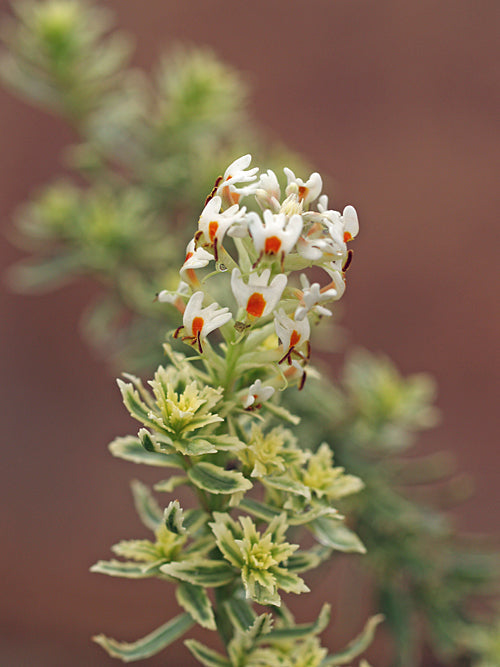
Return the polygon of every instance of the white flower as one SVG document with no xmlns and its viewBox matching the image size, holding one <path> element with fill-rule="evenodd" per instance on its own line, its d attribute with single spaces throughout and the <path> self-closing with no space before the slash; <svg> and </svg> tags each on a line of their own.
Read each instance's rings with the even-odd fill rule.
<svg viewBox="0 0 500 667">
<path fill-rule="evenodd" d="M 278 180 L 275 173 L 269 168 L 266 173 L 261 174 L 257 190 L 255 191 L 255 195 L 258 202 L 263 209 L 270 208 L 276 212 L 279 211 L 280 205 L 281 192 Z"/>
<path fill-rule="evenodd" d="M 299 321 L 289 318 L 281 308 L 275 316 L 274 321 L 276 333 L 281 342 L 286 353 L 284 359 L 289 355 L 291 351 L 296 349 L 309 341 L 310 333 L 310 326 L 308 318 Z"/>
<path fill-rule="evenodd" d="M 300 278 L 302 286 L 302 291 L 300 296 L 301 304 L 297 308 L 294 315 L 295 320 L 300 321 L 304 319 L 308 312 L 313 311 L 322 316 L 332 316 L 331 311 L 320 305 L 322 302 L 335 300 L 337 296 L 337 291 L 328 285 L 325 290 L 321 290 L 319 283 L 310 284 L 308 279 L 305 274 L 301 274 Z"/>
<path fill-rule="evenodd" d="M 268 286 L 271 270 L 266 268 L 259 276 L 256 272 L 251 274 L 247 284 L 242 280 L 240 269 L 234 268 L 231 277 L 231 287 L 236 300 L 239 306 L 245 309 L 248 315 L 255 318 L 267 315 L 273 310 L 279 301 L 287 283 L 287 278 L 285 274 L 277 274 Z"/>
<path fill-rule="evenodd" d="M 259 255 L 259 260 L 263 255 L 274 256 L 281 256 L 282 260 L 294 247 L 302 231 L 303 222 L 300 215 L 294 215 L 287 221 L 286 215 L 280 214 L 274 214 L 268 209 L 263 212 L 264 218 L 264 223 L 258 214 L 254 213 L 249 214 L 248 227 L 256 250 Z"/>
<path fill-rule="evenodd" d="M 181 277 L 185 277 L 182 275 L 187 271 L 205 267 L 214 258 L 213 255 L 208 252 L 201 247 L 195 248 L 195 242 L 193 238 L 188 244 L 186 248 L 186 255 L 184 263 L 180 270 Z"/>
<path fill-rule="evenodd" d="M 159 292 L 156 296 L 156 301 L 163 303 L 169 303 L 183 310 L 184 304 L 182 297 L 187 296 L 189 293 L 190 289 L 189 285 L 185 282 L 181 280 L 178 286 L 176 291 L 163 290 Z"/>
<path fill-rule="evenodd" d="M 220 213 L 222 202 L 221 197 L 215 195 L 206 204 L 200 216 L 198 223 L 198 237 L 202 234 L 206 243 L 214 248 L 215 259 L 218 259 L 217 249 L 221 244 L 226 233 L 233 224 L 242 222 L 246 214 L 246 207 L 240 209 L 237 204 Z"/>
<path fill-rule="evenodd" d="M 331 283 L 327 286 L 322 289 L 334 289 L 338 295 L 333 300 L 339 300 L 343 296 L 346 287 L 345 282 L 344 274 L 341 267 L 338 262 L 332 262 L 323 266 L 324 270 L 327 272 L 331 279 Z"/>
<path fill-rule="evenodd" d="M 204 308 L 202 307 L 204 296 L 203 292 L 199 291 L 192 295 L 187 305 L 183 315 L 183 325 L 175 332 L 174 337 L 177 337 L 182 327 L 185 334 L 181 340 L 187 340 L 192 344 L 197 343 L 200 351 L 202 353 L 201 341 L 211 332 L 227 323 L 233 317 L 227 307 L 221 309 L 216 302 Z"/>
<path fill-rule="evenodd" d="M 326 237 L 322 235 L 318 237 L 314 233 L 308 234 L 304 237 L 302 235 L 297 242 L 297 249 L 299 254 L 306 259 L 312 262 L 326 261 L 336 259 L 343 256 L 339 251 L 335 243 L 330 237 Z"/>
<path fill-rule="evenodd" d="M 256 180 L 256 175 L 258 171 L 258 167 L 248 169 L 252 159 L 251 155 L 247 154 L 235 160 L 228 166 L 220 183 L 217 187 L 216 195 L 224 195 L 227 200 L 232 204 L 237 204 L 241 196 L 246 196 L 254 193 L 258 187 L 258 183 L 253 183 L 244 187 L 238 187 L 237 184 L 246 183 L 250 183 Z"/>
<path fill-rule="evenodd" d="M 349 205 L 344 208 L 342 215 L 344 226 L 344 241 L 346 242 L 353 239 L 358 234 L 359 230 L 359 223 L 357 213 L 354 207 Z"/>
<path fill-rule="evenodd" d="M 299 200 L 304 202 L 306 206 L 316 199 L 317 199 L 321 192 L 322 188 L 322 180 L 320 174 L 316 172 L 312 173 L 307 181 L 305 182 L 300 178 L 295 177 L 295 174 L 289 168 L 284 168 L 284 171 L 287 177 L 287 183 L 286 194 L 288 195 L 294 193 L 298 194 Z"/>
<path fill-rule="evenodd" d="M 260 407 L 262 403 L 266 401 L 275 393 L 275 389 L 272 387 L 262 385 L 261 379 L 257 379 L 249 388 L 243 399 L 243 407 L 246 409 Z"/>
</svg>

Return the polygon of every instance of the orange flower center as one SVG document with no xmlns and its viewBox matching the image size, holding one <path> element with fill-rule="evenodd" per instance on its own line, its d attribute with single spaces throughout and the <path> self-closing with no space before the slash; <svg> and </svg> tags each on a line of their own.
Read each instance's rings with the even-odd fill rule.
<svg viewBox="0 0 500 667">
<path fill-rule="evenodd" d="M 344 242 L 347 242 L 352 240 L 353 238 L 349 231 L 348 233 L 347 231 L 345 232 L 344 233 Z"/>
<path fill-rule="evenodd" d="M 265 254 L 275 255 L 278 253 L 281 247 L 281 241 L 277 236 L 273 236 L 265 239 Z"/>
<path fill-rule="evenodd" d="M 261 293 L 255 292 L 249 298 L 247 303 L 246 310 L 248 314 L 254 317 L 260 317 L 263 313 L 266 305 L 266 301 Z"/>
<path fill-rule="evenodd" d="M 193 336 L 197 337 L 199 332 L 200 334 L 201 332 L 204 324 L 204 320 L 202 317 L 198 316 L 193 319 L 192 326 L 192 330 Z"/>
<path fill-rule="evenodd" d="M 210 241 L 213 243 L 215 236 L 219 226 L 219 223 L 216 221 L 211 221 L 208 226 L 209 236 Z"/>
<path fill-rule="evenodd" d="M 297 345 L 300 340 L 301 336 L 296 330 L 293 330 L 290 339 L 290 347 L 293 347 Z"/>
<path fill-rule="evenodd" d="M 299 201 L 302 201 L 307 195 L 310 189 L 304 186 L 299 186 L 298 189 Z"/>
</svg>

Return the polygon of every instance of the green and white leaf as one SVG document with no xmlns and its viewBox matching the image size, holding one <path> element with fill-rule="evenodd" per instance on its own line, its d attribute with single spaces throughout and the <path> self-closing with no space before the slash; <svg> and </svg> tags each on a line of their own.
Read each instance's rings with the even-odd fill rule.
<svg viewBox="0 0 500 667">
<path fill-rule="evenodd" d="M 345 665 L 349 663 L 365 651 L 372 642 L 374 637 L 377 626 L 384 620 L 384 616 L 379 614 L 370 618 L 366 624 L 362 632 L 341 652 L 329 657 L 322 663 L 321 667 L 331 667 Z"/>
<path fill-rule="evenodd" d="M 182 457 L 177 454 L 150 452 L 146 451 L 142 446 L 139 438 L 133 436 L 117 437 L 109 446 L 110 451 L 114 456 L 131 462 L 161 467 L 167 467 L 184 468 Z"/>
<path fill-rule="evenodd" d="M 187 647 L 192 654 L 200 663 L 206 667 L 231 667 L 231 663 L 219 653 L 211 649 L 194 639 L 189 639 L 184 642 Z"/>
<path fill-rule="evenodd" d="M 197 487 L 214 494 L 231 494 L 236 492 L 249 490 L 253 486 L 251 482 L 243 476 L 241 472 L 233 470 L 226 470 L 214 464 L 206 462 L 202 462 L 194 465 L 188 471 L 188 475 L 191 482 Z"/>
<path fill-rule="evenodd" d="M 160 569 L 163 573 L 169 576 L 195 585 L 209 587 L 218 587 L 229 583 L 235 578 L 235 571 L 229 564 L 223 561 L 217 561 L 206 559 L 191 559 L 186 561 L 174 562 L 163 565 Z"/>
<path fill-rule="evenodd" d="M 300 422 L 300 417 L 291 413 L 291 412 L 282 406 L 276 404 L 269 401 L 266 401 L 263 406 L 267 410 L 277 417 L 278 417 L 280 421 L 285 421 L 290 423 L 297 426 Z"/>
<path fill-rule="evenodd" d="M 125 562 L 114 560 L 106 561 L 102 560 L 94 564 L 90 569 L 91 572 L 105 574 L 111 576 L 121 577 L 133 579 L 140 579 L 155 576 L 163 576 L 157 571 L 147 569 L 142 565 L 138 563 Z"/>
<path fill-rule="evenodd" d="M 178 501 L 175 500 L 170 502 L 166 509 L 165 507 L 163 518 L 167 530 L 174 534 L 181 535 L 186 534 L 186 529 L 183 524 L 184 520 L 184 513 Z"/>
<path fill-rule="evenodd" d="M 155 491 L 162 492 L 171 493 L 179 486 L 183 485 L 188 481 L 188 477 L 183 475 L 174 475 L 169 478 L 161 481 L 157 483 L 153 487 Z"/>
<path fill-rule="evenodd" d="M 224 605 L 227 613 L 235 630 L 246 631 L 254 623 L 256 616 L 249 602 L 239 597 L 234 597 L 226 601 Z"/>
<path fill-rule="evenodd" d="M 123 401 L 130 414 L 138 421 L 147 426 L 156 430 L 159 426 L 152 416 L 151 409 L 146 403 L 144 403 L 137 389 L 131 383 L 127 383 L 118 378 L 117 383 L 121 392 Z"/>
<path fill-rule="evenodd" d="M 351 553 L 358 553 L 362 554 L 366 553 L 366 549 L 356 534 L 341 522 L 326 517 L 322 517 L 310 522 L 307 526 L 320 543 L 335 550 Z"/>
<path fill-rule="evenodd" d="M 138 480 L 132 480 L 131 485 L 135 507 L 139 517 L 145 526 L 154 531 L 158 526 L 162 520 L 162 512 L 156 500 L 151 493 L 148 487 Z"/>
<path fill-rule="evenodd" d="M 282 475 L 278 476 L 267 476 L 262 479 L 264 485 L 283 491 L 297 495 L 302 496 L 308 500 L 310 499 L 311 495 L 310 489 L 306 485 L 292 479 L 286 475 Z"/>
<path fill-rule="evenodd" d="M 200 625 L 211 630 L 216 630 L 215 620 L 211 602 L 206 592 L 202 587 L 183 582 L 179 584 L 176 590 L 176 598 L 179 605 Z"/>
<path fill-rule="evenodd" d="M 267 642 L 271 642 L 285 640 L 295 640 L 307 638 L 307 637 L 321 634 L 325 629 L 329 623 L 330 617 L 331 606 L 325 603 L 323 606 L 317 619 L 314 623 L 274 629 L 267 635 L 263 638 Z"/>
<path fill-rule="evenodd" d="M 164 649 L 187 632 L 194 624 L 192 619 L 189 614 L 183 614 L 176 617 L 156 630 L 141 639 L 131 643 L 121 642 L 101 634 L 92 638 L 93 640 L 106 650 L 110 656 L 121 659 L 124 662 L 131 662 L 144 659 L 152 656 Z"/>
</svg>

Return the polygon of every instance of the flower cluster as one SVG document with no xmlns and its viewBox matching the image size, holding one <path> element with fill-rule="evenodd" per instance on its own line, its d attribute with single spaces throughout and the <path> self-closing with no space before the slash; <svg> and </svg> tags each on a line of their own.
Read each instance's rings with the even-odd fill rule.
<svg viewBox="0 0 500 667">
<path fill-rule="evenodd" d="M 255 330 L 264 329 L 268 335 L 275 331 L 274 355 L 268 360 L 278 366 L 286 363 L 287 370 L 278 374 L 303 387 L 310 355 L 311 326 L 321 318 L 333 314 L 325 305 L 341 298 L 345 290 L 345 274 L 353 255 L 347 244 L 357 235 L 359 227 L 356 211 L 352 206 L 346 206 L 342 213 L 329 208 L 327 195 L 322 194 L 322 178 L 315 172 L 305 181 L 285 167 L 286 183 L 283 194 L 276 174 L 272 170 L 259 174 L 256 167 L 250 168 L 251 156 L 245 155 L 232 163 L 217 181 L 199 218 L 198 228 L 186 249 L 185 261 L 180 270 L 180 284 L 176 292 L 162 291 L 158 296 L 159 301 L 174 304 L 183 314 L 182 324 L 173 335 L 194 346 L 203 354 L 208 334 L 220 328 L 227 343 L 234 343 L 234 335 L 246 336 L 250 341 Z M 220 307 L 214 299 L 214 289 L 206 290 L 207 279 L 230 271 L 230 287 L 236 306 L 230 304 Z M 254 389 L 249 388 L 242 399 L 245 409 L 254 410 L 272 395 L 274 387 L 260 385 L 257 377 Z M 305 272 L 313 267 L 321 268 L 325 275 L 324 284 L 310 281 Z M 207 268 L 210 272 L 201 277 L 199 271 Z"/>
</svg>

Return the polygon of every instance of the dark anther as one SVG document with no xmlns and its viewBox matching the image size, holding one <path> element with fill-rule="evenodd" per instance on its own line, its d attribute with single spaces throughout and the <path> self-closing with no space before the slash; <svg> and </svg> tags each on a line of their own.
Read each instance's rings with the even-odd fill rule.
<svg viewBox="0 0 500 667">
<path fill-rule="evenodd" d="M 353 251 L 354 250 L 350 249 L 348 251 L 346 260 L 341 270 L 345 273 L 351 265 L 353 256 Z"/>
</svg>

